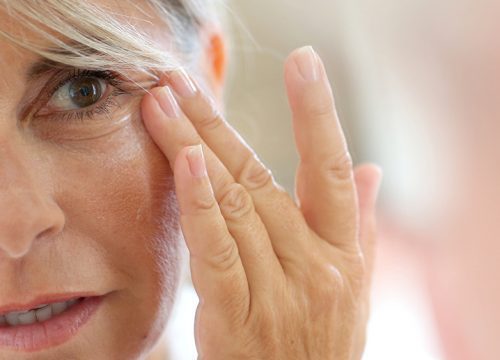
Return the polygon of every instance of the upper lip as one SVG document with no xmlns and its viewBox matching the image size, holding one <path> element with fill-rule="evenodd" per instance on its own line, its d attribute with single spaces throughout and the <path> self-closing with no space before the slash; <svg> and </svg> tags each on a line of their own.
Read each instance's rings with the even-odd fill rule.
<svg viewBox="0 0 500 360">
<path fill-rule="evenodd" d="M 0 316 L 10 312 L 20 312 L 27 311 L 31 309 L 39 307 L 41 305 L 52 303 L 63 302 L 82 297 L 87 297 L 98 296 L 97 294 L 86 292 L 76 292 L 72 293 L 59 293 L 47 294 L 38 296 L 34 299 L 28 302 L 22 303 L 11 303 L 1 306 L 0 307 Z"/>
</svg>

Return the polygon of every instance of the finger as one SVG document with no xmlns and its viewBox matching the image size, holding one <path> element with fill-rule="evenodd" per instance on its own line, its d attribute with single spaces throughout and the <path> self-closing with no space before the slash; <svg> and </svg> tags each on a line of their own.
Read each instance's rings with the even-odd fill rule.
<svg viewBox="0 0 500 360">
<path fill-rule="evenodd" d="M 174 90 L 181 107 L 200 135 L 206 143 L 223 163 L 238 183 L 242 184 L 247 190 L 251 196 L 256 209 L 266 227 L 275 250 L 279 258 L 297 258 L 298 253 L 300 257 L 311 246 L 307 241 L 309 230 L 299 210 L 293 200 L 284 189 L 274 182 L 271 172 L 265 167 L 254 152 L 222 116 L 211 99 L 200 87 L 196 82 L 183 71 L 177 71 L 169 74 L 167 80 Z"/>
<path fill-rule="evenodd" d="M 382 173 L 380 167 L 369 164 L 359 166 L 355 169 L 354 174 L 355 182 L 359 201 L 358 206 L 360 210 L 360 241 L 365 264 L 365 273 L 361 298 L 361 305 L 359 309 L 357 331 L 355 339 L 354 354 L 353 359 L 361 359 L 364 351 L 366 340 L 366 324 L 369 318 L 371 285 L 373 276 L 375 255 L 376 239 L 377 232 L 376 225 L 376 200 L 380 184 Z"/>
<path fill-rule="evenodd" d="M 142 106 L 143 120 L 153 139 L 172 164 L 180 150 L 187 146 L 195 144 L 202 144 L 207 163 L 208 173 L 216 199 L 229 231 L 236 241 L 239 251 L 249 282 L 263 287 L 270 286 L 269 271 L 279 272 L 281 268 L 272 248 L 270 240 L 264 225 L 255 211 L 251 198 L 242 186 L 236 182 L 222 163 L 202 140 L 192 125 L 178 107 L 175 99 L 166 86 L 162 91 L 158 88 L 152 90 L 152 95 L 145 95 Z M 177 107 L 173 111 L 167 107 Z"/>
<path fill-rule="evenodd" d="M 180 221 L 186 243 L 190 253 L 190 261 L 193 284 L 199 296 L 207 304 L 218 304 L 225 303 L 230 296 L 246 300 L 247 304 L 242 304 L 243 309 L 248 305 L 249 294 L 247 281 L 236 243 L 229 233 L 213 193 L 204 162 L 201 146 L 184 147 L 179 153 L 174 166 L 174 177 L 180 212 Z"/>
<path fill-rule="evenodd" d="M 382 175 L 382 171 L 378 166 L 370 164 L 358 166 L 355 170 L 354 175 L 358 198 L 358 205 L 360 213 L 360 239 L 362 252 L 365 260 L 365 267 L 368 274 L 372 274 L 375 254 L 376 238 L 377 231 L 376 226 L 376 201 L 380 185 Z"/>
<path fill-rule="evenodd" d="M 357 220 L 356 195 L 354 187 L 351 158 L 348 151 L 343 133 L 336 112 L 331 88 L 322 62 L 312 48 L 306 47 L 294 51 L 285 62 L 285 78 L 289 102 L 292 110 L 295 139 L 300 158 L 296 179 L 296 194 L 306 221 L 315 232 L 336 246 L 357 250 L 360 245 L 356 242 Z"/>
</svg>

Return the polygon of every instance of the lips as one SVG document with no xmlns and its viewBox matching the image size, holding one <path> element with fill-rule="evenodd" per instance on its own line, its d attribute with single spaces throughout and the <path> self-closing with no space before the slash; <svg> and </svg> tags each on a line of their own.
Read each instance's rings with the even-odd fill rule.
<svg viewBox="0 0 500 360">
<path fill-rule="evenodd" d="M 43 322 L 48 320 L 54 316 L 60 314 L 73 306 L 79 301 L 83 300 L 83 298 L 74 298 L 68 301 L 56 302 L 41 305 L 24 311 L 14 311 L 0 314 L 0 326 L 5 325 L 11 326 L 32 324 L 36 322 Z"/>
<path fill-rule="evenodd" d="M 10 350 L 15 350 L 28 352 L 32 352 L 59 345 L 69 340 L 76 335 L 81 328 L 88 322 L 95 313 L 105 296 L 76 296 L 72 295 L 69 299 L 66 295 L 67 300 L 41 303 L 40 302 L 36 305 L 17 307 L 15 306 L 8 306 L 15 309 L 8 311 L 0 310 L 0 348 L 6 348 Z M 60 295 L 58 300 L 62 300 Z"/>
</svg>

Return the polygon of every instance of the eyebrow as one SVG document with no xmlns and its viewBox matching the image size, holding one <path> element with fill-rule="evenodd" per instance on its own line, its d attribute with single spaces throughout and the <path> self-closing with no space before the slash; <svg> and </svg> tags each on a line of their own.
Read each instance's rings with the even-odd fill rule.
<svg viewBox="0 0 500 360">
<path fill-rule="evenodd" d="M 27 81 L 34 80 L 39 77 L 55 70 L 56 69 L 71 69 L 75 67 L 73 66 L 52 60 L 41 57 L 31 65 L 26 72 L 26 77 Z M 86 46 L 82 46 L 82 44 L 75 41 L 72 41 L 67 44 L 71 47 L 79 47 L 82 52 L 87 56 L 103 54 L 101 52 L 93 48 Z M 58 55 L 75 55 L 66 49 L 58 49 L 57 51 Z"/>
<path fill-rule="evenodd" d="M 40 59 L 33 63 L 29 68 L 26 73 L 26 77 L 27 81 L 34 80 L 39 77 L 55 70 L 56 69 L 67 69 L 72 68 L 72 66 L 51 60 L 45 59 Z"/>
</svg>

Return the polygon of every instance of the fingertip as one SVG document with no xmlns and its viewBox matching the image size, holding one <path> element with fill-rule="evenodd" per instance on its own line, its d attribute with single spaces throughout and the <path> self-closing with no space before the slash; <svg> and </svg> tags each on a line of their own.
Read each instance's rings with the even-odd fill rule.
<svg viewBox="0 0 500 360">
<path fill-rule="evenodd" d="M 336 112 L 333 91 L 323 62 L 315 50 L 310 45 L 293 50 L 285 61 L 284 78 L 289 103 L 293 113 L 303 119 L 320 114 L 326 111 Z"/>
<path fill-rule="evenodd" d="M 355 176 L 356 180 L 365 184 L 375 183 L 380 182 L 383 176 L 383 169 L 379 165 L 372 163 L 367 163 L 359 165 L 355 168 Z"/>
<path fill-rule="evenodd" d="M 167 86 L 169 82 L 169 78 L 171 70 L 165 70 L 161 72 L 160 72 L 158 76 L 158 80 L 157 85 L 159 87 Z"/>
<path fill-rule="evenodd" d="M 205 210 L 211 208 L 212 204 L 215 200 L 214 192 L 211 185 L 208 175 L 206 165 L 203 154 L 202 145 L 186 146 L 180 150 L 176 157 L 174 165 L 174 179 L 178 198 L 182 213 L 189 214 Z"/>
<path fill-rule="evenodd" d="M 354 171 L 355 182 L 358 192 L 358 196 L 360 203 L 360 207 L 369 206 L 375 206 L 377 199 L 381 183 L 383 176 L 383 170 L 379 165 L 371 163 L 360 165 Z"/>
<path fill-rule="evenodd" d="M 201 143 L 198 145 L 186 146 L 180 150 L 176 157 L 174 165 L 174 176 L 177 172 L 178 178 L 182 177 L 184 181 L 192 179 L 207 178 L 208 174 L 206 166 L 206 162 L 204 156 Z"/>
<path fill-rule="evenodd" d="M 150 103 L 153 98 L 153 96 L 151 93 L 152 90 L 150 90 L 145 93 L 140 102 L 140 107 L 142 115 L 144 116 L 150 106 L 151 106 Z"/>
<path fill-rule="evenodd" d="M 189 166 L 186 155 L 189 150 L 190 146 L 186 146 L 179 151 L 175 159 L 174 164 L 174 176 L 177 174 L 183 174 L 184 176 L 185 177 L 189 175 Z"/>
<path fill-rule="evenodd" d="M 287 90 L 290 95 L 294 95 L 298 89 L 297 90 L 297 86 L 303 83 L 298 66 L 297 59 L 303 48 L 297 48 L 290 53 L 285 60 L 284 69 L 284 77 Z"/>
<path fill-rule="evenodd" d="M 156 87 L 154 88 L 153 88 L 149 91 L 145 93 L 141 100 L 141 106 L 140 104 L 141 112 L 143 119 L 148 119 L 154 115 L 160 109 L 157 101 L 155 95 L 159 90 L 160 89 Z"/>
<path fill-rule="evenodd" d="M 185 147 L 180 150 L 176 156 L 173 164 L 171 164 L 172 168 L 175 186 L 176 191 L 178 200 L 182 208 L 184 202 L 185 194 L 189 187 L 188 183 L 190 178 L 189 169 L 189 165 L 186 158 L 186 153 L 189 147 Z"/>
<path fill-rule="evenodd" d="M 154 116 L 152 116 L 154 111 L 155 103 L 156 101 L 152 93 L 153 89 L 152 90 L 148 92 L 142 97 L 140 105 L 141 115 L 141 117 L 147 129 L 149 129 L 148 124 L 149 126 L 149 119 Z"/>
<path fill-rule="evenodd" d="M 301 78 L 306 81 L 316 81 L 319 79 L 320 73 L 319 75 L 320 60 L 318 55 L 311 45 L 307 45 L 299 48 L 294 49 L 288 56 L 285 61 L 285 68 L 297 74 Z"/>
<path fill-rule="evenodd" d="M 284 71 L 285 73 L 285 79 L 288 83 L 297 82 L 304 84 L 308 84 L 321 83 L 327 81 L 328 83 L 328 78 L 323 61 L 318 53 L 314 49 L 312 46 L 308 45 L 293 50 L 287 57 L 285 61 Z"/>
<path fill-rule="evenodd" d="M 190 173 L 192 177 L 199 178 L 208 177 L 205 158 L 204 157 L 202 146 L 200 143 L 199 145 L 191 146 L 187 149 L 186 153 L 186 157 L 189 164 Z"/>
</svg>

